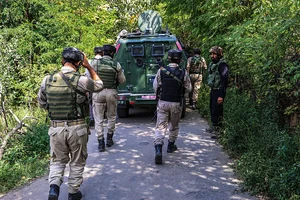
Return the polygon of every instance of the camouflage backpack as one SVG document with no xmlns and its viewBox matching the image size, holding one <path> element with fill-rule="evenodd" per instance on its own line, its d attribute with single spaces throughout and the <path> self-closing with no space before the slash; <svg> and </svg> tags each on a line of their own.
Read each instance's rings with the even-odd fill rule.
<svg viewBox="0 0 300 200">
<path fill-rule="evenodd" d="M 196 55 L 192 57 L 191 61 L 190 74 L 200 74 L 201 72 L 202 64 L 203 66 L 202 60 L 200 55 Z"/>
</svg>

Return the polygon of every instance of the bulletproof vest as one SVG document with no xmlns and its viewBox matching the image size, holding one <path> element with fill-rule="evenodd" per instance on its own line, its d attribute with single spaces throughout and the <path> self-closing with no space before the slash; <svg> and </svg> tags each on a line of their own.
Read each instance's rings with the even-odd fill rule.
<svg viewBox="0 0 300 200">
<path fill-rule="evenodd" d="M 102 59 L 94 59 L 91 64 L 94 69 L 103 82 L 103 84 L 104 88 L 111 89 L 116 89 L 117 87 L 117 70 L 115 66 L 113 61 L 109 59 L 105 58 L 100 58 Z"/>
<path fill-rule="evenodd" d="M 198 74 L 203 73 L 202 70 L 203 66 L 203 62 L 201 56 L 199 55 L 194 55 L 191 59 L 190 74 Z"/>
<path fill-rule="evenodd" d="M 48 109 L 49 116 L 51 120 L 72 120 L 81 119 L 87 116 L 88 107 L 87 98 L 84 103 L 78 104 L 77 101 L 77 95 L 76 91 L 69 87 L 65 81 L 62 78 L 58 72 L 53 72 L 46 81 L 46 93 L 47 97 Z M 76 72 L 65 73 L 64 75 L 69 78 L 71 84 L 77 89 L 78 82 L 80 77 L 80 74 Z"/>
<path fill-rule="evenodd" d="M 221 85 L 221 75 L 219 71 L 219 65 L 222 63 L 226 63 L 226 62 L 222 57 L 219 62 L 214 64 L 215 63 L 210 63 L 208 69 L 208 85 L 213 88 L 216 89 L 218 89 Z"/>
<path fill-rule="evenodd" d="M 183 94 L 183 86 L 184 74 L 185 76 L 184 70 L 181 69 L 177 67 L 169 67 L 169 66 L 164 69 L 166 70 L 161 70 L 161 74 L 162 86 L 160 95 L 160 99 L 165 101 L 176 102 L 180 102 Z M 169 73 L 166 72 L 168 72 L 175 76 L 173 77 L 171 76 L 167 74 Z M 177 81 L 175 77 L 177 77 L 178 80 Z M 178 81 L 180 80 L 182 82 L 180 82 Z"/>
</svg>

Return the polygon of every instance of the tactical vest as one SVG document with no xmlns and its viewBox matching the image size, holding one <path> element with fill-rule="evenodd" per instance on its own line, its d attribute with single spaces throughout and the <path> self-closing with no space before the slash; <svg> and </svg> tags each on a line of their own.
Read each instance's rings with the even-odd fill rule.
<svg viewBox="0 0 300 200">
<path fill-rule="evenodd" d="M 115 66 L 113 61 L 106 58 L 102 58 L 100 59 L 94 59 L 91 64 L 94 69 L 103 82 L 103 88 L 112 89 L 116 89 L 117 87 L 117 70 Z"/>
<path fill-rule="evenodd" d="M 203 64 L 202 57 L 199 55 L 194 55 L 191 59 L 191 63 L 190 72 L 188 73 L 193 74 L 199 74 L 201 73 L 202 75 L 203 71 L 202 73 Z"/>
<path fill-rule="evenodd" d="M 164 69 L 166 70 L 161 70 L 161 74 L 162 86 L 160 97 L 161 100 L 173 102 L 180 102 L 183 94 L 183 83 L 185 72 L 185 71 L 177 67 L 169 67 L 169 66 Z M 167 74 L 167 72 L 168 72 L 175 76 L 178 80 L 175 78 Z"/>
<path fill-rule="evenodd" d="M 78 104 L 77 101 L 77 92 L 70 88 L 67 84 L 62 78 L 58 72 L 54 72 L 46 81 L 46 93 L 47 97 L 48 109 L 49 116 L 51 120 L 72 120 L 81 119 L 87 116 L 89 110 L 86 96 L 85 102 Z M 80 77 L 80 74 L 76 72 L 65 73 L 64 75 L 69 78 L 71 84 L 77 89 L 78 82 Z"/>
<path fill-rule="evenodd" d="M 219 71 L 219 65 L 222 63 L 226 63 L 226 62 L 223 58 L 217 63 L 215 63 L 215 64 L 211 62 L 208 68 L 208 74 L 209 72 L 208 79 L 208 84 L 211 88 L 215 89 L 219 89 L 221 85 L 221 75 Z"/>
</svg>

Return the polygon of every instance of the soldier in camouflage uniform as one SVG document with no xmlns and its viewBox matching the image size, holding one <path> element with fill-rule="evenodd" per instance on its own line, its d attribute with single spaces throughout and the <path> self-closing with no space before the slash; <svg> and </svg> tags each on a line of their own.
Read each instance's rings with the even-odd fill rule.
<svg viewBox="0 0 300 200">
<path fill-rule="evenodd" d="M 124 83 L 126 79 L 120 64 L 113 62 L 113 56 L 116 50 L 115 46 L 109 45 L 103 45 L 103 51 L 104 53 L 102 59 L 94 59 L 91 64 L 93 68 L 101 78 L 103 80 L 104 88 L 101 92 L 97 93 L 93 93 L 93 110 L 95 122 L 95 132 L 98 139 L 98 148 L 99 152 L 105 151 L 104 125 L 104 116 L 107 106 L 107 115 L 108 125 L 106 145 L 108 148 L 114 144 L 113 137 L 115 130 L 117 106 L 117 101 L 118 93 L 117 88 L 119 84 Z"/>
<path fill-rule="evenodd" d="M 154 80 L 153 85 L 154 91 L 159 95 L 159 99 L 157 107 L 157 121 L 155 131 L 155 137 L 154 141 L 155 151 L 155 164 L 162 164 L 162 147 L 164 144 L 164 139 L 165 135 L 169 130 L 169 137 L 167 151 L 168 153 L 172 153 L 177 150 L 177 145 L 176 147 L 175 142 L 178 136 L 179 128 L 179 121 L 181 116 L 182 110 L 181 100 L 184 98 L 185 94 L 191 92 L 191 86 L 190 79 L 186 70 L 178 68 L 182 58 L 182 51 L 175 49 L 171 49 L 168 53 L 168 58 L 170 63 L 166 68 L 161 67 L 158 71 Z M 159 90 L 161 92 L 156 92 Z"/>
<path fill-rule="evenodd" d="M 227 63 L 223 57 L 223 50 L 221 47 L 217 46 L 213 46 L 209 51 L 211 59 L 212 62 L 209 64 L 208 71 L 208 85 L 209 85 L 211 89 L 210 94 L 210 110 L 211 120 L 212 126 L 206 131 L 217 134 L 222 124 L 223 114 L 223 107 L 224 101 L 226 94 L 226 90 L 228 86 L 228 81 L 229 67 Z M 217 136 L 212 136 L 213 139 L 216 139 Z"/>
<path fill-rule="evenodd" d="M 207 65 L 205 59 L 199 55 L 201 55 L 201 50 L 199 49 L 194 49 L 193 51 L 194 55 L 192 57 L 188 58 L 187 66 L 187 70 L 190 76 L 190 78 L 192 86 L 192 90 L 189 94 L 189 103 L 193 110 L 194 109 L 195 109 L 197 104 L 196 103 L 198 99 L 198 95 L 202 80 L 203 75 L 205 70 L 207 69 Z"/>
<path fill-rule="evenodd" d="M 48 200 L 57 200 L 59 195 L 60 185 L 63 183 L 64 173 L 67 163 L 69 163 L 70 171 L 68 181 L 69 200 L 79 200 L 83 197 L 79 189 L 83 179 L 83 172 L 87 157 L 88 127 L 84 119 L 88 114 L 89 111 L 86 92 L 100 92 L 103 88 L 103 83 L 90 66 L 86 57 L 82 52 L 75 48 L 70 47 L 64 49 L 62 53 L 63 60 L 62 61 L 63 66 L 60 72 L 55 72 L 45 77 L 42 82 L 38 95 L 38 100 L 40 107 L 48 110 L 50 120 L 50 127 L 48 133 L 50 137 L 50 151 L 51 157 L 49 178 L 50 188 Z M 86 76 L 81 76 L 78 71 L 81 65 L 88 69 L 92 79 Z"/>
</svg>

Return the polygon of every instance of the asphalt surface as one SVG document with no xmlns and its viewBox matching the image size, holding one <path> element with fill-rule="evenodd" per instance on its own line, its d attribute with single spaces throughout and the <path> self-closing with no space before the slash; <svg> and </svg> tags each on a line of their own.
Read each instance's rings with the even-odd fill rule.
<svg viewBox="0 0 300 200">
<path fill-rule="evenodd" d="M 236 178 L 231 161 L 216 140 L 210 138 L 211 135 L 204 130 L 208 127 L 207 122 L 199 116 L 198 112 L 187 109 L 186 117 L 180 122 L 180 130 L 178 139 L 176 143 L 178 147 L 177 151 L 173 153 L 166 153 L 166 145 L 163 148 L 163 165 L 155 165 L 154 160 L 154 156 L 153 137 L 155 125 L 155 120 L 151 122 L 153 113 L 146 109 L 134 109 L 130 111 L 130 117 L 125 119 L 118 119 L 116 132 L 114 138 L 115 143 L 112 147 L 106 148 L 105 152 L 98 152 L 97 147 L 97 140 L 93 132 L 89 138 L 88 149 L 89 154 L 84 173 L 84 181 L 80 189 L 83 195 L 83 200 L 253 200 L 257 198 L 241 192 L 239 185 L 240 181 Z M 0 200 L 47 200 L 49 188 L 48 181 L 48 177 L 45 176 L 35 180 L 23 187 L 10 191 L 9 193 L 0 195 Z M 59 200 L 64 200 L 68 199 L 67 184 L 68 169 L 66 170 L 64 182 L 61 187 Z M 167 135 L 164 142 L 167 144 Z"/>
</svg>

